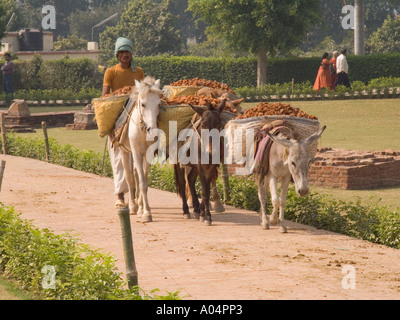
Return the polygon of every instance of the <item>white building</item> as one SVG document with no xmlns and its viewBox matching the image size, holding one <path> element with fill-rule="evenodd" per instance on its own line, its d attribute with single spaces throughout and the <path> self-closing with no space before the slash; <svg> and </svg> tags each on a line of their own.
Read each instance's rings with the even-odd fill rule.
<svg viewBox="0 0 400 320">
<path fill-rule="evenodd" d="M 72 59 L 77 58 L 82 58 L 84 57 L 89 58 L 97 62 L 99 54 L 99 47 L 97 42 L 88 42 L 88 46 L 87 50 L 54 51 L 53 42 L 54 37 L 53 32 L 36 30 L 37 29 L 26 29 L 19 32 L 6 32 L 4 38 L 1 39 L 0 60 L 4 55 L 4 53 L 9 52 L 15 53 L 20 60 L 31 60 L 35 54 L 40 54 L 43 60 L 55 60 L 60 59 L 67 55 Z"/>
</svg>

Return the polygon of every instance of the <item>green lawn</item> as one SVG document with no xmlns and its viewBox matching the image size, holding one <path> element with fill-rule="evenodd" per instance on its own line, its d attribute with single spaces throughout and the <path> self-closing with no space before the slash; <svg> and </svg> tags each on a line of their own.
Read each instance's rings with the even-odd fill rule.
<svg viewBox="0 0 400 320">
<path fill-rule="evenodd" d="M 85 107 L 83 106 L 38 106 L 36 107 L 30 107 L 29 109 L 31 114 L 37 113 L 54 112 L 74 111 L 78 111 L 83 109 Z M 0 107 L 0 111 L 8 111 L 9 108 L 4 107 Z"/>
<path fill-rule="evenodd" d="M 104 152 L 106 138 L 102 138 L 98 135 L 97 130 L 68 130 L 64 127 L 57 128 L 48 128 L 47 130 L 49 138 L 54 138 L 59 144 L 64 145 L 69 144 L 78 148 L 82 150 L 91 150 L 95 152 L 102 153 Z M 17 133 L 16 136 L 24 138 L 35 137 L 42 138 L 44 137 L 42 129 L 36 129 L 36 133 Z"/>
<path fill-rule="evenodd" d="M 327 125 L 327 129 L 324 133 L 320 141 L 320 146 L 326 147 L 341 148 L 352 150 L 362 150 L 366 151 L 391 149 L 396 150 L 400 150 L 400 99 L 375 99 L 371 100 L 309 101 L 299 101 L 287 102 L 293 107 L 299 108 L 309 114 L 315 115 L 323 125 Z M 250 104 L 245 104 L 245 108 L 252 107 L 258 103 L 252 103 Z"/>
</svg>

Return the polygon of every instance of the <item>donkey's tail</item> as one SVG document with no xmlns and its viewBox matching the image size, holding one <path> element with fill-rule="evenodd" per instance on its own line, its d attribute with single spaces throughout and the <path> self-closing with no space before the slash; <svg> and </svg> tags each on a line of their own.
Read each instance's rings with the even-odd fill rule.
<svg viewBox="0 0 400 320">
<path fill-rule="evenodd" d="M 177 193 L 180 197 L 182 199 L 186 199 L 186 186 L 185 173 L 185 169 L 178 164 L 175 164 L 174 166 L 175 180 L 175 185 Z"/>
</svg>

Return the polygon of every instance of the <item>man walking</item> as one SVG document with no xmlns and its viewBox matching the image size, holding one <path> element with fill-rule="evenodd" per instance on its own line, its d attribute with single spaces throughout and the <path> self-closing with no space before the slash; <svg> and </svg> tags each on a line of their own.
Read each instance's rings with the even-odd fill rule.
<svg viewBox="0 0 400 320">
<path fill-rule="evenodd" d="M 3 71 L 3 86 L 4 92 L 8 95 L 7 100 L 11 101 L 13 96 L 13 87 L 12 82 L 13 74 L 15 71 L 15 65 L 11 59 L 11 54 L 9 53 L 5 53 L 4 56 L 6 62 L 1 68 L 2 73 Z"/>
<path fill-rule="evenodd" d="M 102 96 L 113 92 L 126 86 L 135 86 L 135 80 L 140 81 L 144 79 L 144 73 L 142 69 L 134 64 L 133 56 L 133 43 L 128 39 L 121 37 L 117 40 L 115 47 L 115 54 L 119 62 L 120 63 L 106 70 L 103 85 Z M 113 145 L 108 138 L 108 147 L 114 178 L 114 191 L 117 198 L 116 207 L 125 206 L 124 194 L 128 191 L 128 186 L 125 180 L 124 168 L 122 161 L 122 156 L 119 147 Z"/>
<path fill-rule="evenodd" d="M 343 85 L 349 88 L 351 87 L 350 82 L 348 75 L 348 69 L 349 69 L 346 56 L 347 56 L 347 49 L 342 49 L 341 54 L 337 59 L 336 65 L 337 67 L 337 80 L 335 84 L 335 88 L 339 85 Z"/>
</svg>

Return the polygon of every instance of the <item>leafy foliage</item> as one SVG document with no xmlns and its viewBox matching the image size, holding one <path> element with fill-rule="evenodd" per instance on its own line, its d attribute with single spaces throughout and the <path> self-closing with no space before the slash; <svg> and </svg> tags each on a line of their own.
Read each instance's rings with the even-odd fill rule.
<svg viewBox="0 0 400 320">
<path fill-rule="evenodd" d="M 400 17 L 396 17 L 394 18 L 388 17 L 384 22 L 381 28 L 372 34 L 368 40 L 368 45 L 370 53 L 379 53 L 400 52 Z"/>
<path fill-rule="evenodd" d="M 71 35 L 69 36 L 64 38 L 60 36 L 57 37 L 57 41 L 55 42 L 54 43 L 54 51 L 78 50 L 85 50 L 87 47 L 87 41 L 83 39 L 79 38 L 75 35 Z"/>
<path fill-rule="evenodd" d="M 130 1 L 120 20 L 115 27 L 108 27 L 100 36 L 100 45 L 102 52 L 102 59 L 106 61 L 114 56 L 114 51 L 115 43 L 118 37 L 123 36 L 131 40 L 134 45 L 134 56 L 151 56 L 163 53 L 171 53 L 169 54 L 179 53 L 183 43 L 180 37 L 179 31 L 174 29 L 175 17 L 168 11 L 169 1 L 165 0 L 160 2 L 154 1 L 138 0 L 140 1 Z"/>
<path fill-rule="evenodd" d="M 79 243 L 78 239 L 74 238 L 67 234 L 56 235 L 47 229 L 40 230 L 34 227 L 31 222 L 21 219 L 14 209 L 0 204 L 0 271 L 10 275 L 18 281 L 20 285 L 40 299 L 53 300 L 136 300 L 150 299 L 175 300 L 179 299 L 178 292 L 169 293 L 165 296 L 157 296 L 153 294 L 158 290 L 140 296 L 138 288 L 126 289 L 126 282 L 115 266 L 116 259 L 109 254 L 101 253 L 84 244 Z M 55 267 L 54 286 L 48 287 L 43 285 L 46 275 L 42 269 L 47 266 Z"/>
</svg>

